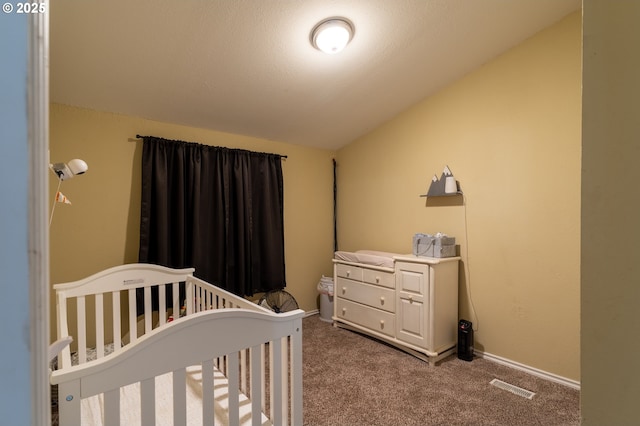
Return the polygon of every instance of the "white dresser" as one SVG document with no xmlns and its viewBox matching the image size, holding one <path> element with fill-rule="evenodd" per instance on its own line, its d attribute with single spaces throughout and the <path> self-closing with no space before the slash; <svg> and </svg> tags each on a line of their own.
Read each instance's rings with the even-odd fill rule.
<svg viewBox="0 0 640 426">
<path fill-rule="evenodd" d="M 458 271 L 459 257 L 441 258 L 418 257 L 411 255 L 393 256 L 393 268 L 334 259 L 334 325 L 361 332 L 391 344 L 432 364 L 455 352 L 457 337 L 458 309 Z"/>
</svg>

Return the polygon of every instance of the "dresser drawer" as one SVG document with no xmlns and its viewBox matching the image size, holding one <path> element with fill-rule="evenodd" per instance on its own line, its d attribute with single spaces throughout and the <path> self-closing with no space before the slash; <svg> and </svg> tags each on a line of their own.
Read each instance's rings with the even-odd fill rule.
<svg viewBox="0 0 640 426">
<path fill-rule="evenodd" d="M 395 290 L 350 280 L 338 277 L 337 284 L 334 294 L 340 298 L 346 299 L 380 309 L 390 312 L 395 312 Z"/>
<path fill-rule="evenodd" d="M 363 280 L 363 272 L 362 268 L 356 266 L 339 263 L 335 264 L 336 268 L 336 275 L 339 277 L 349 278 L 354 280 L 361 281 Z"/>
<path fill-rule="evenodd" d="M 395 288 L 395 277 L 393 272 L 388 272 L 370 269 L 363 269 L 363 281 L 369 283 L 386 287 L 391 288 Z"/>
<path fill-rule="evenodd" d="M 373 331 L 381 333 L 394 338 L 395 332 L 395 318 L 394 314 L 373 308 L 340 298 L 336 298 L 336 315 L 340 318 L 367 328 Z"/>
</svg>

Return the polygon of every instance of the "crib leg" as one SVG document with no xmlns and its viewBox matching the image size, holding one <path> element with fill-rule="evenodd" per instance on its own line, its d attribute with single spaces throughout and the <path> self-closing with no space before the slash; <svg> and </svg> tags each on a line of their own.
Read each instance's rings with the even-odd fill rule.
<svg viewBox="0 0 640 426">
<path fill-rule="evenodd" d="M 298 319 L 294 324 L 294 332 L 291 336 L 290 344 L 291 346 L 291 368 L 291 396 L 291 425 L 299 425 L 303 424 L 303 404 L 302 399 L 303 395 L 302 366 L 302 319 Z"/>
<path fill-rule="evenodd" d="M 81 425 L 80 384 L 78 380 L 73 382 L 59 384 L 58 391 L 59 403 L 58 401 L 59 417 L 59 425 Z"/>
</svg>

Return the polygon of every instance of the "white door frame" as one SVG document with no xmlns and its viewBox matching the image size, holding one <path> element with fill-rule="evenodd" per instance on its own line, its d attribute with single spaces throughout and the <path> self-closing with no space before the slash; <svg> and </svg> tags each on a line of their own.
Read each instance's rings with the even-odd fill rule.
<svg viewBox="0 0 640 426">
<path fill-rule="evenodd" d="M 28 225 L 29 229 L 29 286 L 30 348 L 32 425 L 51 425 L 48 347 L 50 342 L 49 329 L 50 316 L 49 301 L 50 284 L 49 263 L 48 194 L 49 151 L 49 0 L 43 0 L 46 13 L 30 15 L 28 24 L 29 38 L 29 53 L 27 107 L 29 174 L 30 178 L 28 199 L 29 207 Z"/>
</svg>

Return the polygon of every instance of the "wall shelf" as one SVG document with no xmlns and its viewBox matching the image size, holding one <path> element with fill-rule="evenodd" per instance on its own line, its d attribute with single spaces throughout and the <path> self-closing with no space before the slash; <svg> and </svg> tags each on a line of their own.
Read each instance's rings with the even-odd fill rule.
<svg viewBox="0 0 640 426">
<path fill-rule="evenodd" d="M 422 194 L 418 196 L 422 197 L 449 197 L 463 195 L 463 193 L 462 191 L 458 191 L 454 193 L 433 194 Z"/>
</svg>

